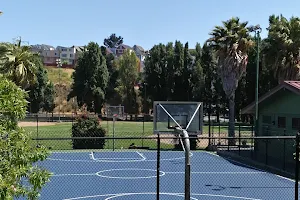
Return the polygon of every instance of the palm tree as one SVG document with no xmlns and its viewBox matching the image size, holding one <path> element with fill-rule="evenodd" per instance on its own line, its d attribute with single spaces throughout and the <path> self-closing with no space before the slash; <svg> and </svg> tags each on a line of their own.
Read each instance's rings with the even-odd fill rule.
<svg viewBox="0 0 300 200">
<path fill-rule="evenodd" d="M 265 41 L 266 45 L 263 50 L 265 64 L 271 67 L 274 73 L 274 77 L 276 78 L 279 83 L 285 80 L 299 80 L 300 56 L 300 18 L 296 17 L 293 17 L 288 20 L 284 17 L 282 15 L 278 16 L 273 15 L 269 17 L 269 27 L 266 29 L 269 31 L 268 36 Z"/>
<path fill-rule="evenodd" d="M 21 46 L 21 40 L 19 40 L 17 44 L 5 43 L 1 43 L 0 46 L 0 74 L 1 74 L 10 80 L 11 80 L 24 89 L 28 88 L 31 85 L 35 82 L 36 67 L 33 61 L 34 56 L 36 56 L 36 54 L 30 51 L 30 47 L 28 46 Z"/>
<path fill-rule="evenodd" d="M 217 71 L 221 79 L 223 88 L 227 97 L 229 101 L 229 118 L 228 137 L 235 137 L 235 114 L 234 110 L 235 106 L 235 90 L 237 89 L 238 83 L 241 78 L 245 73 L 248 60 L 248 52 L 254 44 L 253 40 L 251 38 L 250 34 L 252 27 L 247 27 L 248 22 L 240 22 L 240 19 L 236 17 L 237 18 L 232 18 L 227 21 L 223 21 L 223 26 L 216 26 L 211 33 L 210 32 L 211 37 L 208 41 L 214 50 L 216 54 L 217 60 Z M 234 140 L 230 140 L 230 143 L 234 143 Z"/>
</svg>

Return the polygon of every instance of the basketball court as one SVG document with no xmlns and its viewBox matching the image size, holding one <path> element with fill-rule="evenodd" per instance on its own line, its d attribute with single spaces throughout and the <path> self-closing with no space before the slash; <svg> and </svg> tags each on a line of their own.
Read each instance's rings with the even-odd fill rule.
<svg viewBox="0 0 300 200">
<path fill-rule="evenodd" d="M 135 200 L 156 199 L 156 152 L 144 151 L 109 151 L 107 152 L 55 152 L 41 164 L 53 173 L 51 180 L 43 189 L 40 200 L 73 200 L 77 199 L 92 200 Z M 267 172 L 258 170 L 236 162 L 222 158 L 216 155 L 205 152 L 195 152 L 191 151 L 191 199 L 196 200 L 211 200 L 209 199 L 222 200 L 236 199 L 243 200 L 257 200 L 292 199 L 294 194 L 294 182 Z M 180 200 L 184 199 L 184 186 L 185 174 L 184 170 L 185 162 L 185 156 L 184 152 L 175 151 L 173 152 L 161 152 L 160 181 L 160 200 Z"/>
<path fill-rule="evenodd" d="M 172 134 L 177 137 L 182 146 L 183 151 L 163 151 L 137 150 L 108 151 L 100 150 L 73 152 L 53 152 L 49 158 L 40 164 L 53 173 L 51 180 L 43 189 L 40 200 L 75 200 L 79 199 L 90 200 L 138 200 L 157 199 L 157 190 L 159 185 L 159 200 L 180 200 L 184 199 L 201 200 L 232 200 L 236 199 L 243 200 L 259 200 L 294 199 L 294 182 L 289 179 L 256 169 L 229 159 L 220 157 L 213 153 L 201 151 L 190 151 L 189 135 L 202 135 L 203 117 L 203 107 L 201 102 L 168 102 L 154 102 L 153 111 L 154 115 L 153 126 L 153 132 L 159 137 L 165 134 Z M 122 116 L 124 107 L 113 107 L 107 111 L 107 116 L 112 116 L 114 124 L 116 115 Z M 158 148 L 160 143 L 158 139 Z"/>
</svg>

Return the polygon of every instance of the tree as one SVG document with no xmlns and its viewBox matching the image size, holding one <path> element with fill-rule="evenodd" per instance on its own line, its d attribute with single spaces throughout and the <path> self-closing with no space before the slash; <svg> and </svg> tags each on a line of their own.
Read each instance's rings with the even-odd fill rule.
<svg viewBox="0 0 300 200">
<path fill-rule="evenodd" d="M 17 44 L 5 43 L 0 43 L 0 73 L 10 80 L 11 80 L 24 89 L 28 88 L 31 85 L 35 83 L 36 79 L 35 74 L 36 74 L 37 68 L 33 62 L 35 54 L 31 51 L 29 46 L 21 46 L 21 40 L 19 40 Z"/>
<path fill-rule="evenodd" d="M 151 101 L 151 103 L 156 100 L 164 101 L 165 100 L 169 100 L 171 93 L 173 89 L 169 83 L 174 80 L 170 76 L 175 73 L 169 73 L 168 70 L 172 70 L 173 66 L 169 61 L 171 54 L 172 56 L 172 51 L 169 49 L 167 54 L 166 46 L 162 44 L 159 44 L 154 46 L 150 49 L 149 54 L 145 60 L 145 65 L 143 77 L 144 77 L 144 83 L 147 83 L 147 96 Z"/>
<path fill-rule="evenodd" d="M 264 48 L 263 53 L 265 57 L 266 64 L 273 69 L 275 78 L 277 79 L 279 83 L 285 80 L 299 80 L 300 56 L 300 18 L 296 17 L 291 17 L 290 20 L 287 19 L 281 15 L 279 16 L 271 15 L 269 18 L 269 27 L 266 29 L 269 31 L 268 36 L 266 39 L 266 45 Z"/>
<path fill-rule="evenodd" d="M 34 147 L 33 148 L 30 135 L 17 125 L 19 119 L 24 118 L 27 105 L 26 99 L 26 93 L 11 81 L 2 78 L 0 81 L 0 158 L 0 199 L 11 200 L 22 196 L 32 200 L 37 199 L 40 191 L 45 184 L 45 183 L 49 181 L 51 175 L 46 169 L 38 167 L 35 163 L 45 160 L 49 154 L 48 150 L 44 146 Z"/>
<path fill-rule="evenodd" d="M 106 103 L 111 104 L 117 105 L 121 102 L 119 94 L 115 91 L 115 89 L 117 86 L 118 73 L 117 62 L 115 59 L 114 55 L 110 53 L 107 54 L 106 49 L 107 48 L 103 46 L 101 47 L 102 53 L 104 56 L 105 54 L 107 68 L 109 73 L 109 78 L 108 85 L 106 91 Z"/>
<path fill-rule="evenodd" d="M 217 67 L 218 67 L 217 71 L 221 79 L 222 83 L 223 89 L 229 101 L 229 125 L 228 132 L 230 138 L 235 136 L 235 91 L 238 85 L 239 81 L 245 73 L 248 60 L 248 53 L 249 49 L 253 47 L 254 43 L 251 38 L 249 33 L 251 27 L 247 27 L 248 22 L 240 22 L 240 18 L 232 18 L 226 21 L 223 21 L 223 26 L 216 26 L 212 32 L 210 33 L 211 37 L 208 41 L 212 46 L 216 53 L 218 62 Z M 234 143 L 234 140 L 231 140 L 230 143 Z"/>
<path fill-rule="evenodd" d="M 188 87 L 192 90 L 190 92 L 191 94 L 191 99 L 197 101 L 203 101 L 203 97 L 204 81 L 204 75 L 203 68 L 201 62 L 202 52 L 201 47 L 199 43 L 197 43 L 196 46 L 195 50 L 193 54 L 194 57 L 191 66 L 192 64 L 192 70 L 191 74 L 190 87 Z"/>
<path fill-rule="evenodd" d="M 104 39 L 104 46 L 108 47 L 109 48 L 115 48 L 123 43 L 123 38 L 120 36 L 116 36 L 116 34 L 114 33 L 112 34 L 108 37 L 109 38 Z"/>
<path fill-rule="evenodd" d="M 72 76 L 73 76 L 74 81 L 71 88 L 71 91 L 68 96 L 68 100 L 74 97 L 77 97 L 77 101 L 79 106 L 87 105 L 87 111 L 93 111 L 96 113 L 101 113 L 101 110 L 105 101 L 105 92 L 107 88 L 109 75 L 106 63 L 105 57 L 102 55 L 101 50 L 98 44 L 93 42 L 90 42 L 87 47 L 87 51 L 83 52 L 78 59 L 78 61 Z"/>
<path fill-rule="evenodd" d="M 54 95 L 55 91 L 54 93 L 54 86 L 52 82 L 48 82 L 46 86 L 44 92 L 44 100 L 43 107 L 44 111 L 49 112 L 53 112 L 54 108 L 55 108 Z"/>
<path fill-rule="evenodd" d="M 36 82 L 30 86 L 27 90 L 29 92 L 29 96 L 28 101 L 30 102 L 29 106 L 30 108 L 30 112 L 35 113 L 39 112 L 41 108 L 42 108 L 44 104 L 44 100 L 45 96 L 44 95 L 45 89 L 47 85 L 48 79 L 47 72 L 43 65 L 43 64 L 40 58 L 37 55 L 33 57 L 33 62 L 37 68 L 36 77 Z"/>
<path fill-rule="evenodd" d="M 192 85 L 191 81 L 194 68 L 194 63 L 189 51 L 189 47 L 188 42 L 186 42 L 184 48 L 184 54 L 183 58 L 184 62 L 183 71 L 183 77 L 182 75 L 183 80 L 182 83 L 183 81 L 182 87 L 187 89 L 181 92 L 185 92 L 182 95 L 186 98 L 182 100 L 189 101 L 192 99 Z"/>
<path fill-rule="evenodd" d="M 182 43 L 179 41 L 175 41 L 174 50 L 173 64 L 174 66 L 174 75 L 173 79 L 174 83 L 174 92 L 173 90 L 172 100 L 181 101 L 183 101 L 187 99 L 187 95 L 185 94 L 187 90 L 186 84 L 184 87 L 183 85 L 185 84 L 184 81 L 187 77 L 185 77 L 186 75 L 184 72 L 184 49 Z"/>
<path fill-rule="evenodd" d="M 118 69 L 119 73 L 118 82 L 118 86 L 116 90 L 120 95 L 125 108 L 125 112 L 127 113 L 134 114 L 138 114 L 139 104 L 140 104 L 137 92 L 134 87 L 137 83 L 138 75 L 138 59 L 135 54 L 134 52 L 130 52 L 129 50 L 126 50 L 124 54 L 119 58 L 118 63 Z"/>
</svg>

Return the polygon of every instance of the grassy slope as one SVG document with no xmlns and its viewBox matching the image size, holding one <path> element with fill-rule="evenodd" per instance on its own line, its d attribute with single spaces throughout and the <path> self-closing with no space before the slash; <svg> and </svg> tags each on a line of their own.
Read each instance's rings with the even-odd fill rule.
<svg viewBox="0 0 300 200">
<path fill-rule="evenodd" d="M 60 80 L 62 84 L 71 85 L 72 81 L 73 81 L 71 77 L 74 70 L 72 69 L 68 69 L 64 68 L 60 69 L 56 68 L 57 67 L 52 67 L 46 66 L 48 67 L 44 67 L 47 69 L 48 75 L 49 80 L 55 84 L 55 83 L 59 83 L 59 70 L 61 71 L 61 78 Z"/>
<path fill-rule="evenodd" d="M 58 84 L 55 88 L 55 101 L 56 107 L 54 110 L 55 113 L 58 112 L 59 108 L 61 109 L 61 112 L 71 112 L 73 107 L 71 102 L 67 102 L 67 96 L 71 87 L 71 85 L 73 81 L 72 77 L 73 69 L 63 68 L 59 69 L 55 67 L 52 67 L 48 66 L 46 67 L 45 67 L 47 71 L 49 80 L 53 83 L 55 84 L 53 85 L 60 83 L 60 87 Z"/>
</svg>

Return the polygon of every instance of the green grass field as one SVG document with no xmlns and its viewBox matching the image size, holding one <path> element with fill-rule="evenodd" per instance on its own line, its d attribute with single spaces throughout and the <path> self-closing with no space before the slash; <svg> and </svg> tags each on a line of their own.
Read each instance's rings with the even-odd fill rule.
<svg viewBox="0 0 300 200">
<path fill-rule="evenodd" d="M 67 150 L 72 149 L 72 144 L 70 139 L 63 140 L 54 138 L 71 138 L 72 127 L 72 123 L 62 123 L 54 125 L 49 126 L 29 127 L 23 127 L 28 132 L 30 132 L 32 138 L 53 138 L 53 140 L 42 140 L 38 141 L 39 143 L 56 150 Z M 131 122 L 117 121 L 115 124 L 115 137 L 149 137 L 153 135 L 153 122 L 144 122 L 144 132 L 143 129 L 143 122 Z M 123 139 L 121 140 L 115 140 L 115 148 L 118 149 L 124 148 L 124 149 L 128 148 L 130 144 L 135 143 L 135 145 L 153 148 L 156 148 L 156 141 L 153 139 L 145 139 L 141 140 L 131 139 Z M 113 136 L 113 121 L 102 121 L 101 125 L 107 132 L 106 136 L 111 137 Z M 224 136 L 227 132 L 227 127 L 222 126 L 220 127 L 214 127 L 210 129 L 216 138 L 220 132 Z M 240 129 L 244 136 L 252 134 L 250 127 Z M 107 140 L 105 144 L 105 149 L 113 149 L 113 140 Z M 161 148 L 171 149 L 175 146 L 162 142 Z M 204 126 L 203 129 L 204 133 L 208 133 L 208 126 Z M 238 126 L 237 129 L 238 132 Z"/>
</svg>

